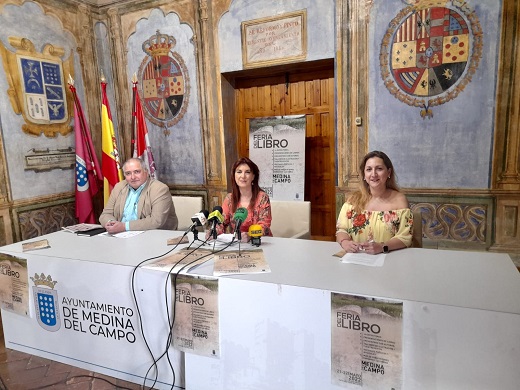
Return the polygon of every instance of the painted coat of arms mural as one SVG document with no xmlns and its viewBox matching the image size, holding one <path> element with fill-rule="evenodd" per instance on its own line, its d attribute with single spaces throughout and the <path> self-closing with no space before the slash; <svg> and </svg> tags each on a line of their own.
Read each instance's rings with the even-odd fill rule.
<svg viewBox="0 0 520 390">
<path fill-rule="evenodd" d="M 380 61 L 381 73 L 385 86 L 398 100 L 411 106 L 421 108 L 420 114 L 423 119 L 433 117 L 432 107 L 443 104 L 457 97 L 471 81 L 481 59 L 483 47 L 483 35 L 479 21 L 475 13 L 465 1 L 455 0 L 450 1 L 428 0 L 407 0 L 409 6 L 401 10 L 391 22 L 381 44 Z"/>
<path fill-rule="evenodd" d="M 14 112 L 23 116 L 25 123 L 22 127 L 23 132 L 37 136 L 43 133 L 49 137 L 54 137 L 58 134 L 66 135 L 73 130 L 69 124 L 71 114 L 67 99 L 64 80 L 64 71 L 73 75 L 72 56 L 65 63 L 61 59 L 65 53 L 64 49 L 48 44 L 44 47 L 41 53 L 37 52 L 32 42 L 25 38 L 9 37 L 9 42 L 17 51 L 13 53 L 0 44 L 0 49 L 9 86 L 8 95 Z"/>
<path fill-rule="evenodd" d="M 166 133 L 170 133 L 167 128 L 177 123 L 184 115 L 188 107 L 190 91 L 189 78 L 187 68 L 182 58 L 178 53 L 173 51 L 176 41 L 174 37 L 166 34 L 162 34 L 158 31 L 142 44 L 143 51 L 148 54 L 143 60 L 139 68 L 139 77 L 142 81 L 140 85 L 145 116 L 153 123 L 164 128 Z"/>
</svg>

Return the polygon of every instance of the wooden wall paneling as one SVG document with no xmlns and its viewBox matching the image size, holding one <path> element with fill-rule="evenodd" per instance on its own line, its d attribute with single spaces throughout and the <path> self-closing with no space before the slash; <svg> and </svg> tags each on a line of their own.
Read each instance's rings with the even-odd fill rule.
<svg viewBox="0 0 520 390">
<path fill-rule="evenodd" d="M 255 86 L 250 89 L 251 109 L 251 111 L 257 111 L 261 110 L 259 106 L 258 95 L 258 87 Z"/>
<path fill-rule="evenodd" d="M 271 76 L 253 77 L 244 77 L 236 81 L 237 116 L 239 155 L 249 155 L 249 119 L 259 117 L 305 114 L 307 120 L 306 143 L 306 176 L 305 199 L 311 201 L 311 210 L 312 220 L 311 233 L 321 239 L 333 239 L 335 230 L 335 213 L 334 124 L 334 107 L 328 103 L 334 101 L 334 83 L 333 65 L 325 70 L 300 72 L 293 74 L 283 72 Z"/>
<path fill-rule="evenodd" d="M 12 224 L 9 207 L 6 206 L 5 208 L 3 207 L 0 208 L 0 246 L 2 246 L 13 243 L 13 235 Z"/>
<path fill-rule="evenodd" d="M 77 223 L 75 215 L 75 201 L 74 194 L 71 198 L 67 193 L 62 196 L 43 197 L 37 200 L 24 200 L 13 205 L 13 217 L 15 228 L 16 238 L 16 242 L 40 236 L 46 234 L 58 231 L 63 227 L 72 225 Z"/>
<path fill-rule="evenodd" d="M 368 34 L 369 16 L 372 2 L 365 0 L 336 0 L 336 24 L 338 52 L 336 56 L 337 65 L 338 122 L 337 139 L 338 173 L 338 191 L 349 193 L 357 189 L 361 179 L 358 173 L 358 164 L 368 150 L 368 89 L 369 49 Z M 356 116 L 362 119 L 362 125 L 357 126 L 355 122 Z"/>
<path fill-rule="evenodd" d="M 237 103 L 237 110 L 236 114 L 238 119 L 237 122 L 237 128 L 233 130 L 235 130 L 235 134 L 237 134 L 237 142 L 236 142 L 238 150 L 237 151 L 237 157 L 243 155 L 247 149 L 246 144 L 244 144 L 245 141 L 243 136 L 241 136 L 242 129 L 246 128 L 247 124 L 246 123 L 246 119 L 244 114 L 245 112 L 245 100 L 244 96 L 246 92 L 241 89 L 236 89 Z M 232 161 L 228 161 L 227 165 L 229 169 L 229 167 L 232 163 Z"/>
<path fill-rule="evenodd" d="M 496 216 L 494 220 L 494 243 L 489 250 L 508 252 L 518 266 L 520 263 L 520 222 L 519 218 L 520 200 L 520 109 L 520 41 L 520 36 L 518 28 L 520 21 L 520 3 L 516 0 L 504 0 L 502 4 L 502 15 L 500 49 L 498 66 L 497 89 L 493 159 L 491 182 L 492 189 L 496 196 Z"/>
<path fill-rule="evenodd" d="M 280 83 L 271 88 L 271 93 L 273 97 L 272 101 L 274 110 L 273 114 L 276 116 L 284 115 L 287 111 L 286 106 L 288 104 L 287 97 L 284 84 Z"/>
<path fill-rule="evenodd" d="M 498 249 L 501 247 L 520 253 L 518 249 L 518 244 L 520 241 L 520 200 L 517 196 L 516 198 L 499 197 L 497 201 L 496 220 L 496 227 L 495 248 Z"/>
<path fill-rule="evenodd" d="M 520 86 L 520 36 L 518 32 L 518 28 L 520 21 L 520 3 L 516 0 L 504 0 L 502 11 L 502 38 L 500 44 L 499 74 L 497 80 L 496 126 L 494 136 L 493 172 L 492 179 L 493 188 L 516 191 L 520 190 L 520 133 L 518 129 L 520 125 Z"/>
<path fill-rule="evenodd" d="M 237 98 L 238 92 L 234 87 L 225 77 L 221 77 L 221 84 L 223 108 L 222 110 L 223 132 L 218 138 L 212 137 L 210 142 L 205 142 L 205 145 L 211 146 L 211 152 L 214 156 L 215 162 L 211 165 L 216 164 L 220 166 L 213 168 L 214 175 L 222 175 L 222 183 L 211 183 L 208 179 L 208 183 L 216 185 L 210 189 L 209 188 L 211 201 L 209 205 L 212 210 L 214 206 L 221 205 L 223 199 L 220 198 L 220 193 L 227 188 L 227 174 L 225 173 L 229 167 L 229 161 L 233 161 L 237 160 L 239 147 L 238 142 L 238 135 L 237 131 L 240 127 L 241 117 L 236 114 L 241 111 L 241 99 Z M 223 139 L 223 146 L 219 149 L 218 142 Z M 208 156 L 206 156 L 206 161 L 208 164 Z"/>
</svg>

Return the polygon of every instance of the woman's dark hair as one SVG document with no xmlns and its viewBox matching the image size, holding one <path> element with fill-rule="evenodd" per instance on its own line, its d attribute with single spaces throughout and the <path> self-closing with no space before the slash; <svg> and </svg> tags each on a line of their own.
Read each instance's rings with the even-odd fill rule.
<svg viewBox="0 0 520 390">
<path fill-rule="evenodd" d="M 240 165 L 244 164 L 248 165 L 251 171 L 254 176 L 252 183 L 252 196 L 248 208 L 252 207 L 255 203 L 258 195 L 262 189 L 258 186 L 259 180 L 260 172 L 258 167 L 253 161 L 246 157 L 242 157 L 233 164 L 231 171 L 232 175 L 231 179 L 232 195 L 232 212 L 234 213 L 236 210 L 240 200 L 240 191 L 235 179 L 235 174 L 237 169 Z"/>
</svg>

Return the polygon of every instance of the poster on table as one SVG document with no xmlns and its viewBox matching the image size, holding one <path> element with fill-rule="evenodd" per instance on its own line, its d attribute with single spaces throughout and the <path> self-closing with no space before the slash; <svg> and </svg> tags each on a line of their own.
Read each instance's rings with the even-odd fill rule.
<svg viewBox="0 0 520 390">
<path fill-rule="evenodd" d="M 397 390 L 402 388 L 402 329 L 403 305 L 400 301 L 380 299 L 336 293 L 331 293 L 331 377 L 332 383 L 350 389 L 392 389 Z"/>
<path fill-rule="evenodd" d="M 213 275 L 215 276 L 244 274 L 261 273 L 267 273 L 271 272 L 270 267 L 265 258 L 263 250 L 236 251 L 227 251 L 216 254 Z"/>
<path fill-rule="evenodd" d="M 260 187 L 268 194 L 271 199 L 285 201 L 304 201 L 305 157 L 305 145 L 306 119 L 305 115 L 295 115 L 291 116 L 254 118 L 249 121 L 249 158 L 258 165 L 260 172 Z"/>
<path fill-rule="evenodd" d="M 213 251 L 202 249 L 194 249 L 182 248 L 182 249 L 162 257 L 147 265 L 143 268 L 156 269 L 171 273 L 188 272 L 205 262 L 213 258 Z"/>
<path fill-rule="evenodd" d="M 6 254 L 0 253 L 0 304 L 2 309 L 8 310 L 18 314 L 28 316 L 29 308 L 29 298 L 28 279 L 27 260 Z"/>
<path fill-rule="evenodd" d="M 182 351 L 204 356 L 217 358 L 220 356 L 219 337 L 218 281 L 217 278 L 180 274 L 178 275 L 172 275 L 172 283 L 175 294 L 174 306 L 175 318 L 173 332 L 173 344 L 174 348 Z"/>
</svg>

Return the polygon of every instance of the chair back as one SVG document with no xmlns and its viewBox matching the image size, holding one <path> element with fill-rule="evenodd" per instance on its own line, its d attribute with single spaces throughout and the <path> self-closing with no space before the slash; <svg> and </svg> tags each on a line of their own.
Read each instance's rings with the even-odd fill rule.
<svg viewBox="0 0 520 390">
<path fill-rule="evenodd" d="M 422 248 L 422 235 L 423 231 L 422 226 L 422 213 L 420 209 L 417 209 L 412 211 L 413 215 L 413 224 L 412 245 L 410 245 L 414 248 Z"/>
<path fill-rule="evenodd" d="M 191 217 L 195 214 L 201 211 L 203 204 L 203 198 L 196 196 L 172 196 L 172 200 L 175 207 L 176 214 L 178 219 L 178 230 L 183 231 L 187 230 L 192 224 Z"/>
<path fill-rule="evenodd" d="M 297 238 L 310 238 L 311 203 L 308 201 L 281 201 L 271 200 L 271 208 L 272 218 L 271 229 L 274 237 Z"/>
</svg>

